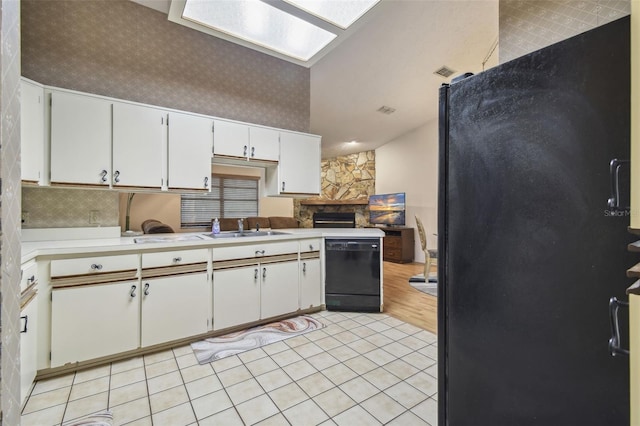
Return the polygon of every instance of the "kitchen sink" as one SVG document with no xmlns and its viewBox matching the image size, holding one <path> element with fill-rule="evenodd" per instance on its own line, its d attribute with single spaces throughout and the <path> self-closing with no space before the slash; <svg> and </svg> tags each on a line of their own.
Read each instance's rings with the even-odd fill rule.
<svg viewBox="0 0 640 426">
<path fill-rule="evenodd" d="M 270 236 L 277 235 L 289 235 L 289 233 L 277 231 L 246 231 L 244 232 L 223 232 L 218 234 L 208 233 L 203 235 L 207 237 L 216 239 L 223 238 L 229 238 L 252 237 Z"/>
</svg>

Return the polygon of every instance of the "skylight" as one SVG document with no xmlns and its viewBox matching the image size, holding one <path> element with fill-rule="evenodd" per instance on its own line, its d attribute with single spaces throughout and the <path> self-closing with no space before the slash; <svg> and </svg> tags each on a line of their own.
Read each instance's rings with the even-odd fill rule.
<svg viewBox="0 0 640 426">
<path fill-rule="evenodd" d="M 172 0 L 169 19 L 208 33 L 267 53 L 270 52 L 284 59 L 289 58 L 294 62 L 307 65 L 320 52 L 324 53 L 338 43 L 331 43 L 342 35 L 347 33 L 347 29 L 381 0 Z"/>
<path fill-rule="evenodd" d="M 381 0 L 283 0 L 320 18 L 325 20 L 343 29 L 347 28 L 363 15 L 376 4 Z"/>
</svg>

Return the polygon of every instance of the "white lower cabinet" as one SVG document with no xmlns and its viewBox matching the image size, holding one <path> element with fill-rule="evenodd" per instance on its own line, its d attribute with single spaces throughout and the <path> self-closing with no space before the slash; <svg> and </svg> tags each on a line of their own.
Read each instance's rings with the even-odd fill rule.
<svg viewBox="0 0 640 426">
<path fill-rule="evenodd" d="M 20 401 L 23 402 L 28 394 L 36 374 L 37 368 L 37 340 L 36 325 L 38 321 L 38 310 L 37 295 L 21 310 L 20 325 L 20 366 L 21 388 L 21 397 Z"/>
<path fill-rule="evenodd" d="M 313 259 L 301 259 L 300 266 L 300 309 L 307 309 L 313 307 L 319 307 L 322 303 L 322 292 L 321 273 L 320 258 L 315 258 Z"/>
<path fill-rule="evenodd" d="M 260 273 L 258 265 L 216 270 L 213 273 L 214 301 L 213 305 L 214 331 L 245 323 L 256 321 L 260 318 Z"/>
<path fill-rule="evenodd" d="M 121 282 L 62 288 L 53 288 L 52 293 L 51 324 L 51 368 L 58 367 L 68 363 L 88 360 L 135 349 L 139 346 L 139 296 L 138 280 Z"/>
<path fill-rule="evenodd" d="M 209 325 L 209 283 L 206 272 L 178 275 L 161 278 L 155 278 L 143 280 L 142 287 L 142 348 L 170 341 L 206 333 Z"/>
<path fill-rule="evenodd" d="M 289 261 L 280 263 L 260 264 L 261 284 L 261 319 L 264 319 L 297 311 L 298 309 L 298 261 Z"/>
</svg>

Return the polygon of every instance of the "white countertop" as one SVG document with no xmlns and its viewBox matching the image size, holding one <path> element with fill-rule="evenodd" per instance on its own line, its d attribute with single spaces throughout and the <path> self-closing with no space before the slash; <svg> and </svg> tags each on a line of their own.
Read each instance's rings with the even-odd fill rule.
<svg viewBox="0 0 640 426">
<path fill-rule="evenodd" d="M 297 240 L 301 238 L 312 238 L 316 237 L 329 238 L 377 238 L 384 237 L 384 231 L 374 228 L 294 228 L 290 229 L 278 229 L 277 232 L 283 232 L 287 234 L 255 237 L 246 236 L 239 238 L 226 238 L 214 239 L 205 237 L 195 240 L 180 240 L 168 242 L 136 243 L 134 237 L 98 238 L 90 236 L 84 239 L 56 239 L 36 241 L 23 241 L 22 246 L 21 262 L 24 263 L 38 256 L 56 257 L 81 254 L 90 256 L 108 253 L 118 253 L 156 251 L 165 251 L 188 248 L 243 245 L 244 244 L 276 241 Z M 178 233 L 174 234 L 158 234 L 138 236 L 135 238 L 156 237 L 185 237 L 200 236 L 206 233 Z M 52 235 L 50 232 L 43 235 Z"/>
</svg>

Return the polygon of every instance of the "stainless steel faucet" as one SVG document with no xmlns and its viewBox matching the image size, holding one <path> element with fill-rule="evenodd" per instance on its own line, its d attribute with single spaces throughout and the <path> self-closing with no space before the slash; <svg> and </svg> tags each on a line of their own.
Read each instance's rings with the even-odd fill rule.
<svg viewBox="0 0 640 426">
<path fill-rule="evenodd" d="M 238 219 L 238 229 L 241 234 L 243 231 L 243 219 Z"/>
</svg>

